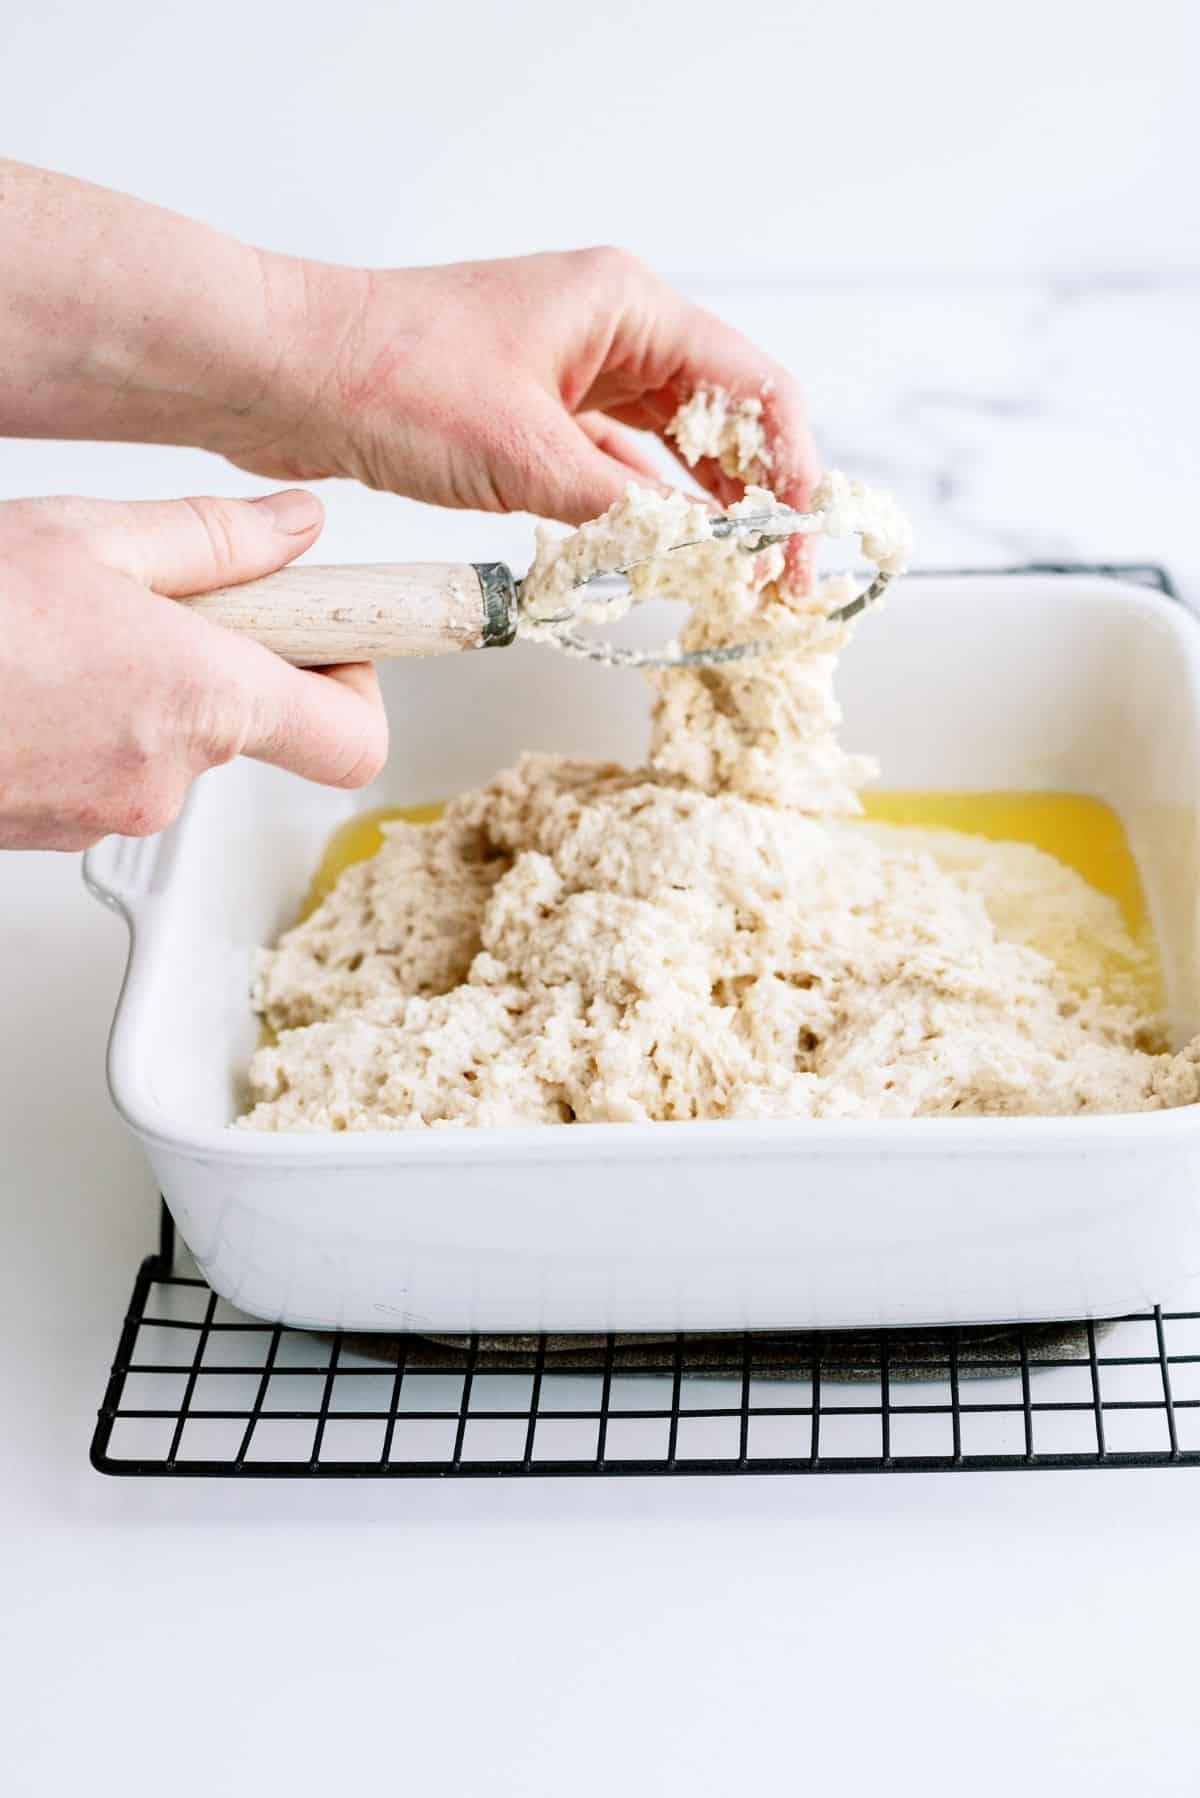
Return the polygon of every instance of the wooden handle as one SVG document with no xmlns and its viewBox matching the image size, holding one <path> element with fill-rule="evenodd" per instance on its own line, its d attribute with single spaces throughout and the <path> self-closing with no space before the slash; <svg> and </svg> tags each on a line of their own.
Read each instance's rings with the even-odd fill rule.
<svg viewBox="0 0 1200 1798">
<path fill-rule="evenodd" d="M 516 583 L 504 563 L 311 566 L 290 567 L 256 580 L 214 591 L 182 602 L 210 621 L 250 637 L 296 666 L 328 666 L 346 662 L 438 654 L 508 644 L 516 633 Z"/>
</svg>

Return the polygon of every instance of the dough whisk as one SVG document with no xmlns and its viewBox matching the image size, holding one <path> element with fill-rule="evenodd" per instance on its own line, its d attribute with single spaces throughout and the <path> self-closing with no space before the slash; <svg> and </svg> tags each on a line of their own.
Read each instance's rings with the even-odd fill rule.
<svg viewBox="0 0 1200 1798">
<path fill-rule="evenodd" d="M 771 637 L 687 651 L 669 645 L 657 650 L 632 649 L 581 635 L 573 629 L 580 607 L 540 617 L 523 600 L 521 582 L 503 562 L 298 566 L 183 601 L 202 617 L 254 639 L 296 666 L 318 667 L 361 661 L 444 654 L 467 649 L 503 647 L 512 643 L 524 621 L 533 636 L 569 654 L 610 666 L 644 669 L 716 666 L 780 651 L 786 647 Z M 793 536 L 821 531 L 824 516 L 779 506 L 709 520 L 711 537 L 734 540 L 749 554 Z M 650 557 L 620 567 L 606 568 L 576 584 L 590 615 L 598 607 L 623 607 L 628 593 L 601 594 L 593 584 L 625 575 Z M 834 623 L 847 621 L 871 605 L 887 587 L 892 574 L 881 569 L 860 593 L 825 616 Z M 666 555 L 706 540 L 696 537 L 671 545 Z"/>
</svg>

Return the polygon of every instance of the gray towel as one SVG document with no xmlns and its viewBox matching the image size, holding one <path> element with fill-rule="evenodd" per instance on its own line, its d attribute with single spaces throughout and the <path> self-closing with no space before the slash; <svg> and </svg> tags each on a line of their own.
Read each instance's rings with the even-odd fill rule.
<svg viewBox="0 0 1200 1798">
<path fill-rule="evenodd" d="M 687 1377 L 741 1378 L 747 1370 L 755 1380 L 811 1379 L 818 1368 L 822 1380 L 851 1381 L 880 1380 L 882 1369 L 881 1338 L 877 1331 L 836 1331 L 670 1335 L 619 1333 L 610 1340 L 602 1335 L 554 1335 L 547 1337 L 542 1365 L 546 1372 L 592 1374 L 610 1368 L 614 1374 L 673 1375 L 678 1364 Z M 1022 1337 L 1029 1363 L 1088 1358 L 1089 1347 L 1086 1323 L 1052 1324 L 890 1332 L 886 1335 L 889 1379 L 914 1381 L 949 1378 L 954 1343 L 958 1373 L 964 1378 L 1009 1377 L 1020 1374 Z M 414 1370 L 456 1372 L 472 1367 L 485 1372 L 531 1373 L 539 1364 L 539 1337 L 531 1335 L 480 1336 L 473 1360 L 471 1342 L 467 1337 L 354 1334 L 342 1338 L 346 1349 L 372 1359 L 396 1361 L 403 1351 L 406 1365 Z"/>
</svg>

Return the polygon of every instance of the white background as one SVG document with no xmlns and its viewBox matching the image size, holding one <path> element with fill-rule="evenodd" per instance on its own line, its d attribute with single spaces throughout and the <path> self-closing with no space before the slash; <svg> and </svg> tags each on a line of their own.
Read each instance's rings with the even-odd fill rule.
<svg viewBox="0 0 1200 1798">
<path fill-rule="evenodd" d="M 103 1092 L 102 1046 L 124 954 L 121 928 L 83 898 L 75 858 L 9 856 L 0 867 L 0 1750 L 6 1791 L 321 1792 L 381 1785 L 450 1793 L 736 1792 L 818 1784 L 846 1791 L 1182 1793 L 1195 1790 L 1196 1476 L 1191 1473 L 436 1486 L 129 1485 L 91 1475 L 85 1445 L 136 1260 L 151 1243 L 154 1193 Z M 891 478 L 919 518 L 926 561 L 1050 554 L 1169 556 L 1193 581 L 1196 474 L 1196 9 L 1186 4 L 828 5 L 515 5 L 53 4 L 0 3 L 0 124 L 5 152 L 133 190 L 281 250 L 397 264 L 614 239 L 674 274 L 788 357 L 809 386 L 823 439 L 851 467 Z M 0 494 L 68 489 L 131 495 L 257 484 L 194 452 L 0 443 Z M 440 516 L 342 486 L 330 490 L 329 556 L 516 553 L 525 524 Z"/>
<path fill-rule="evenodd" d="M 433 261 L 614 240 L 668 269 L 832 274 L 1054 268 L 1159 269 L 1193 263 L 1195 221 L 1186 169 L 1196 161 L 1197 10 L 1186 0 L 1013 0 L 992 8 L 943 0 L 848 0 L 840 6 L 764 0 L 750 7 L 693 0 L 587 6 L 568 0 L 497 4 L 209 0 L 209 4 L 7 0 L 0 110 L 7 152 L 144 194 L 281 250 L 351 261 Z"/>
</svg>

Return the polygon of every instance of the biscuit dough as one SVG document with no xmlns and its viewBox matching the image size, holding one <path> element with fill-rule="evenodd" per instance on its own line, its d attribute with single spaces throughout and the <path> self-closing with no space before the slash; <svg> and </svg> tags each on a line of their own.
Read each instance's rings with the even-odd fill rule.
<svg viewBox="0 0 1200 1798">
<path fill-rule="evenodd" d="M 700 388 L 680 407 L 666 428 L 684 461 L 692 468 L 702 459 L 714 459 L 727 476 L 745 481 L 764 481 L 773 461 L 765 436 L 762 398 L 750 397 L 734 402 L 722 390 Z"/>
<path fill-rule="evenodd" d="M 637 597 L 664 590 L 690 600 L 687 646 L 771 634 L 789 652 L 719 669 L 655 673 L 649 765 L 637 771 L 559 756 L 528 755 L 427 824 L 389 823 L 378 855 L 347 870 L 318 910 L 260 958 L 253 1003 L 279 1036 L 252 1059 L 247 1129 L 316 1131 L 708 1118 L 858 1117 L 1142 1111 L 1195 1102 L 1200 1095 L 1200 1047 L 1155 1054 L 1156 1025 L 1128 1001 L 1146 986 L 1146 952 L 1126 930 L 1117 904 L 1053 858 L 1029 846 L 861 822 L 856 791 L 873 764 L 840 748 L 832 675 L 846 629 L 827 620 L 838 591 L 792 592 L 778 548 L 754 557 L 710 538 L 634 573 Z M 542 539 L 533 572 L 550 613 L 584 570 L 678 543 L 681 530 L 703 536 L 703 507 L 634 490 L 606 516 L 564 540 Z M 732 472 L 766 469 L 759 414 L 710 394 L 684 408 L 675 435 L 686 455 L 727 457 Z M 831 531 L 862 529 L 869 554 L 903 564 L 908 532 L 894 506 L 834 475 L 817 496 Z"/>
</svg>

